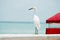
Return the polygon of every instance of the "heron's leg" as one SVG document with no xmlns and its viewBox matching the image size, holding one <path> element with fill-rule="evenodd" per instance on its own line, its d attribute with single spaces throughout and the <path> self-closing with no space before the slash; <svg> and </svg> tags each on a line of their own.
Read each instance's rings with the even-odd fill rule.
<svg viewBox="0 0 60 40">
<path fill-rule="evenodd" d="M 35 29 L 35 34 L 38 34 L 38 30 L 36 26 Z"/>
</svg>

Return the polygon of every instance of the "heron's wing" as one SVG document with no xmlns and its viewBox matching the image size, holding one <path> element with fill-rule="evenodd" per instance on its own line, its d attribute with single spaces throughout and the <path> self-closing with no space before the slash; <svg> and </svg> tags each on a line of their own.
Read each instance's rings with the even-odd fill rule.
<svg viewBox="0 0 60 40">
<path fill-rule="evenodd" d="M 34 15 L 34 19 L 33 19 L 36 26 L 38 29 L 40 26 L 40 20 L 38 16 Z"/>
</svg>

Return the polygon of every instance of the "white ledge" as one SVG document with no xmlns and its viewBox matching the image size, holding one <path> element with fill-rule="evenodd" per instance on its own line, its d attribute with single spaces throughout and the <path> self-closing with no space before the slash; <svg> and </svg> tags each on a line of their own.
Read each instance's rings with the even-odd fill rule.
<svg viewBox="0 0 60 40">
<path fill-rule="evenodd" d="M 46 34 L 48 35 L 44 34 L 37 34 L 39 35 L 31 34 L 0 34 L 0 38 L 5 37 L 37 37 L 44 36 L 42 37 L 53 36 L 60 36 L 60 34 Z"/>
</svg>

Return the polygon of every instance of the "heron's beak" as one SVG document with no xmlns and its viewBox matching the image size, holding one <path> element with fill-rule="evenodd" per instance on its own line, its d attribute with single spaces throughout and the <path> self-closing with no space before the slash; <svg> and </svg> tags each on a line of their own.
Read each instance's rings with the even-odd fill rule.
<svg viewBox="0 0 60 40">
<path fill-rule="evenodd" d="M 35 8 L 29 8 L 31 9 L 27 9 L 29 10 L 33 10 Z"/>
</svg>

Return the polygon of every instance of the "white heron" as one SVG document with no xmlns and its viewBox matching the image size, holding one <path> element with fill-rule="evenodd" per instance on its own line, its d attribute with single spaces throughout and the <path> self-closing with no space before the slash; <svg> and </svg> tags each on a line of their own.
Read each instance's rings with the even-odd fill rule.
<svg viewBox="0 0 60 40">
<path fill-rule="evenodd" d="M 37 9 L 34 5 L 33 7 L 28 10 L 32 10 L 34 12 L 34 16 L 33 19 L 35 26 L 36 24 L 35 30 L 35 34 L 38 34 L 38 31 L 40 27 L 40 20 L 38 16 L 36 14 L 35 16 L 36 10 Z"/>
</svg>

